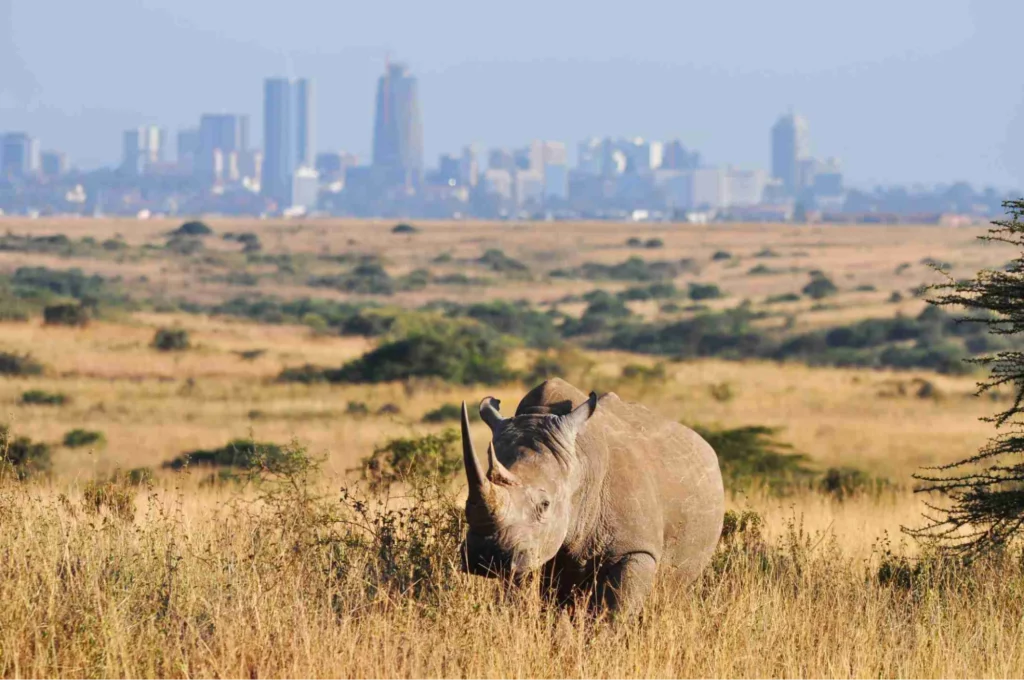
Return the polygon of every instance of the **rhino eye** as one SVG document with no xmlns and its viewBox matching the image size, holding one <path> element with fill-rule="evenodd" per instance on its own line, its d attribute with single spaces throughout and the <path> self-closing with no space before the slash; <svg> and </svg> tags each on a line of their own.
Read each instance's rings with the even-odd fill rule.
<svg viewBox="0 0 1024 680">
<path fill-rule="evenodd" d="M 545 499 L 539 502 L 539 509 L 541 513 L 546 512 L 550 506 L 550 500 Z"/>
</svg>

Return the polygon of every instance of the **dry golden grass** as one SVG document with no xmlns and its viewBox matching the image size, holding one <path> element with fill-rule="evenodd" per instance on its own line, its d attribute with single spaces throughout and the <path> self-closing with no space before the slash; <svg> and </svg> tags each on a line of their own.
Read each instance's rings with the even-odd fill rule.
<svg viewBox="0 0 1024 680">
<path fill-rule="evenodd" d="M 723 361 L 667 362 L 665 380 L 623 380 L 622 366 L 655 361 L 623 353 L 588 353 L 593 366 L 570 377 L 586 388 L 611 389 L 685 424 L 772 425 L 816 466 L 851 465 L 898 483 L 895 490 L 843 500 L 806 490 L 780 499 L 754 492 L 730 494 L 729 507 L 761 514 L 765 538 L 726 551 L 698 584 L 685 586 L 661 578 L 643 619 L 615 627 L 545 608 L 536 596 L 504 594 L 494 583 L 450 572 L 455 550 L 432 543 L 426 595 L 403 594 L 380 578 L 384 563 L 364 549 L 341 561 L 336 535 L 343 525 L 326 523 L 299 494 L 268 505 L 255 489 L 204 485 L 202 472 L 162 472 L 160 464 L 188 450 L 217 447 L 241 436 L 281 443 L 293 440 L 326 462 L 310 486 L 324 496 L 320 510 L 343 512 L 337 493 L 361 458 L 390 438 L 438 431 L 447 426 L 422 424 L 423 414 L 441 404 L 495 395 L 511 411 L 527 386 L 465 387 L 426 382 L 369 386 L 276 384 L 280 369 L 303 364 L 337 365 L 366 351 L 366 339 L 315 336 L 305 327 L 263 325 L 196 315 L 138 313 L 76 329 L 44 327 L 37 321 L 0 324 L 0 350 L 30 352 L 47 366 L 44 376 L 0 379 L 0 418 L 17 433 L 55 445 L 53 476 L 28 483 L 0 482 L 0 674 L 7 676 L 347 676 L 627 677 L 652 676 L 1019 676 L 1024 673 L 1024 578 L 1018 565 L 984 565 L 896 586 L 878 581 L 879 565 L 901 565 L 884 551 L 917 556 L 919 547 L 900 540 L 900 526 L 917 523 L 922 507 L 908 476 L 921 466 L 952 461 L 977 449 L 991 432 L 979 419 L 997 405 L 973 396 L 974 378 Z M 920 259 L 950 260 L 957 276 L 1008 260 L 1005 252 L 974 244 L 975 230 L 940 227 L 645 226 L 425 223 L 413 237 L 390 235 L 391 222 L 328 221 L 297 224 L 212 219 L 216 231 L 257 231 L 269 252 L 376 252 L 396 271 L 412 270 L 446 251 L 467 259 L 496 246 L 539 271 L 589 261 L 618 262 L 636 253 L 648 259 L 697 258 L 705 270 L 680 279 L 718 282 L 736 300 L 799 290 L 811 268 L 824 269 L 844 290 L 833 308 L 810 312 L 807 301 L 791 304 L 801 329 L 921 309 L 919 300 L 888 304 L 891 289 L 907 290 L 934 277 Z M 0 253 L 0 269 L 35 263 L 122 275 L 132 286 L 211 301 L 241 292 L 224 284 L 198 281 L 190 263 L 159 257 L 120 261 Z M 0 229 L 103 239 L 120 232 L 131 245 L 154 243 L 178 222 L 3 220 Z M 432 298 L 555 300 L 602 284 L 555 281 L 493 285 L 477 290 L 429 289 L 392 298 L 398 305 L 418 304 Z M 152 488 L 116 487 L 133 501 L 136 516 L 128 521 L 107 507 L 94 515 L 84 501 L 92 480 L 142 465 L 157 470 Z M 164 354 L 148 346 L 157 327 L 186 327 L 195 348 Z M 75 450 L 58 446 L 65 431 L 79 427 L 104 432 L 106 444 Z M 66 393 L 66 406 L 25 406 L 19 398 L 29 388 Z M 260 283 L 264 293 L 344 297 L 324 290 Z M 623 247 L 629 235 L 662 238 L 665 249 L 637 251 Z M 745 272 L 760 262 L 801 272 L 756 277 Z M 739 266 L 709 260 L 719 248 L 741 256 Z M 916 378 L 932 382 L 937 396 L 918 399 Z M 346 414 L 348 402 L 365 402 L 371 416 Z M 398 415 L 373 415 L 386 403 L 400 406 Z M 781 253 L 779 258 L 753 258 L 764 247 Z M 876 293 L 851 291 L 861 282 L 877 285 Z M 246 361 L 237 352 L 258 349 L 263 355 Z M 524 366 L 532 355 L 521 351 L 512 362 Z M 901 261 L 914 263 L 903 275 L 893 273 Z"/>
</svg>

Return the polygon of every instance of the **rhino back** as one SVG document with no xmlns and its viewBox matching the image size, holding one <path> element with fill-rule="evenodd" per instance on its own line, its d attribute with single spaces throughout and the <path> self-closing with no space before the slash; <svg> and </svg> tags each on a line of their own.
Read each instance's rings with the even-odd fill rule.
<svg viewBox="0 0 1024 680">
<path fill-rule="evenodd" d="M 720 537 L 724 512 L 724 493 L 717 456 L 708 443 L 691 429 L 657 415 L 642 405 L 623 401 L 612 392 L 601 397 L 598 409 L 577 442 L 577 449 L 582 456 L 590 458 L 599 473 L 593 483 L 600 485 L 599 520 L 588 524 L 602 535 L 589 537 L 586 545 L 599 547 L 606 554 L 619 555 L 632 552 L 650 552 L 660 564 L 674 567 L 682 577 L 692 580 L 708 562 Z M 567 413 L 586 399 L 584 393 L 562 379 L 551 379 L 524 396 L 516 415 L 531 413 Z"/>
<path fill-rule="evenodd" d="M 686 579 L 693 579 L 709 562 L 720 537 L 724 513 L 724 490 L 717 456 L 709 444 L 693 430 L 655 414 L 642 405 L 623 401 L 610 393 L 600 403 L 621 422 L 619 433 L 609 433 L 607 488 L 607 501 L 617 516 L 627 515 L 640 505 L 629 494 L 652 494 L 657 500 L 658 512 L 662 522 L 662 550 L 659 563 L 673 567 Z M 626 520 L 637 530 L 644 528 Z"/>
</svg>

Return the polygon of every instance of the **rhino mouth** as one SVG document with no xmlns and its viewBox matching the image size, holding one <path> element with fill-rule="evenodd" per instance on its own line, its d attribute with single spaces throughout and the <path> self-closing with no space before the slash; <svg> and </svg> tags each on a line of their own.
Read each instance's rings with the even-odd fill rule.
<svg viewBox="0 0 1024 680">
<path fill-rule="evenodd" d="M 476 535 L 470 532 L 460 547 L 461 565 L 461 571 L 473 575 L 491 578 L 504 578 L 520 576 L 535 569 L 534 561 L 525 553 L 503 549 L 492 537 Z"/>
</svg>

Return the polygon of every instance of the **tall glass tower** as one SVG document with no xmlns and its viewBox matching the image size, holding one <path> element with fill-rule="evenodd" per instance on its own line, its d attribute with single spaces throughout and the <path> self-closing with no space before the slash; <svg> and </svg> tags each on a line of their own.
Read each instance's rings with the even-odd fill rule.
<svg viewBox="0 0 1024 680">
<path fill-rule="evenodd" d="M 781 181 L 786 192 L 790 196 L 796 195 L 802 186 L 800 174 L 801 162 L 809 157 L 809 147 L 808 126 L 805 119 L 791 112 L 779 118 L 771 129 L 772 163 L 772 176 Z"/>
<path fill-rule="evenodd" d="M 262 167 L 261 192 L 276 201 L 279 208 L 288 207 L 292 202 L 292 181 L 298 167 L 313 166 L 314 154 L 313 84 L 307 79 L 268 78 L 264 86 L 264 155 Z"/>
<path fill-rule="evenodd" d="M 378 83 L 373 145 L 373 165 L 388 182 L 399 183 L 415 186 L 419 184 L 423 168 L 423 137 L 419 103 L 417 81 L 403 64 L 389 63 Z"/>
</svg>

